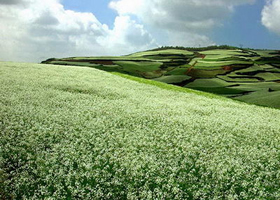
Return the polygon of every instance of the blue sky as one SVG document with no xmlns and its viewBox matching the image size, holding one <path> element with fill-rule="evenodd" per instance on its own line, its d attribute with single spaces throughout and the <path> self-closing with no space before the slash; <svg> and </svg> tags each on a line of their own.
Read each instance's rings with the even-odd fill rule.
<svg viewBox="0 0 280 200">
<path fill-rule="evenodd" d="M 231 18 L 225 21 L 223 27 L 213 31 L 213 39 L 219 44 L 226 44 L 238 46 L 243 45 L 244 47 L 257 48 L 264 49 L 262 48 L 275 49 L 280 49 L 280 39 L 279 35 L 271 32 L 262 24 L 261 19 L 261 12 L 265 5 L 265 1 L 261 0 L 257 0 L 255 4 L 251 5 L 244 5 L 237 7 Z"/>
<path fill-rule="evenodd" d="M 112 28 L 114 23 L 115 17 L 117 16 L 117 12 L 109 8 L 109 6 L 108 6 L 111 0 L 63 0 L 62 3 L 66 9 L 75 10 L 75 11 L 84 12 L 90 12 L 94 14 L 99 20 L 101 23 L 105 23 L 106 24 L 110 27 Z"/>
<path fill-rule="evenodd" d="M 157 0 L 41 0 L 0 0 L 0 60 L 10 60 L 17 61 L 38 62 L 50 57 L 117 55 L 122 55 L 163 46 L 194 46 L 223 45 L 223 44 L 263 49 L 280 49 L 280 0 Z"/>
</svg>

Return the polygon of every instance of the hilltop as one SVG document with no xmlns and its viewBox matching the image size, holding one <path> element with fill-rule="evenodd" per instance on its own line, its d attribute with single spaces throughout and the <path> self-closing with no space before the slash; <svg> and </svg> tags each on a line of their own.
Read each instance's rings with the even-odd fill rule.
<svg viewBox="0 0 280 200">
<path fill-rule="evenodd" d="M 0 62 L 0 199 L 195 199 L 280 199 L 279 176 L 280 110 L 251 105 L 206 93 L 122 74 L 117 75 L 100 70 L 83 67 Z M 193 54 L 186 53 L 186 59 Z M 106 65 L 113 68 L 118 66 Z"/>
<path fill-rule="evenodd" d="M 209 47 L 195 48 L 173 47 L 164 47 L 117 57 L 75 57 L 58 59 L 54 58 L 44 61 L 41 63 L 64 65 L 71 65 L 92 67 L 110 72 L 117 72 L 176 85 L 197 90 L 204 91 L 247 102 L 270 107 L 280 108 L 280 51 L 276 50 L 266 50 L 244 49 L 228 46 L 213 46 Z"/>
</svg>

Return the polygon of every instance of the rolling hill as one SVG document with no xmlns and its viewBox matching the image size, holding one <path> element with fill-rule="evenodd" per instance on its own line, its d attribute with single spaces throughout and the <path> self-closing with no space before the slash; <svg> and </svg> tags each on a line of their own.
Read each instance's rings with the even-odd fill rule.
<svg viewBox="0 0 280 200">
<path fill-rule="evenodd" d="M 58 59 L 54 58 L 44 61 L 41 63 L 64 65 L 86 66 L 111 72 L 117 72 L 176 85 L 197 90 L 209 92 L 220 95 L 254 104 L 277 108 L 280 108 L 280 51 L 274 50 L 265 50 L 243 49 L 227 46 L 212 46 L 214 47 L 196 48 L 178 48 L 167 47 L 116 57 L 75 57 Z"/>
<path fill-rule="evenodd" d="M 0 62 L 0 199 L 196 199 L 280 199 L 279 179 L 280 173 L 280 124 L 279 126 L 280 110 L 252 105 L 219 96 L 119 73 L 111 73 L 86 67 L 64 66 Z M 103 64 L 91 64 L 95 66 L 117 68 L 124 62 L 136 67 L 147 62 L 154 62 L 154 69 L 161 65 L 149 58 L 145 62 L 142 54 L 131 55 L 131 60 L 107 61 Z M 242 73 L 243 69 L 249 71 L 247 66 L 241 68 L 229 73 Z M 216 77 L 213 84 L 220 86 L 223 79 Z M 248 87 L 244 85 L 228 87 L 232 89 Z M 194 54 L 185 52 L 185 60 Z M 177 71 L 184 68 L 174 67 Z M 154 76 L 155 72 L 146 75 Z M 173 73 L 171 69 L 165 73 Z M 201 61 L 201 68 L 205 65 Z M 159 56 L 155 50 L 155 56 Z"/>
</svg>

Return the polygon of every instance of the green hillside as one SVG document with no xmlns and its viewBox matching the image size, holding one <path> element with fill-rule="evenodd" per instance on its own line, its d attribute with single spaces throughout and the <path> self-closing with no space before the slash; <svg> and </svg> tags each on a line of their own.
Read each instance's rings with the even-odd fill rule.
<svg viewBox="0 0 280 200">
<path fill-rule="evenodd" d="M 10 63 L 0 62 L 0 199 L 193 199 L 197 200 L 206 199 L 280 199 L 280 145 L 280 110 L 256 106 L 209 94 L 166 84 L 116 73 L 112 74 L 100 70 L 83 67 Z M 130 61 L 117 58 L 121 62 L 129 62 L 129 66 L 143 65 L 147 62 L 153 62 L 155 70 L 159 62 L 178 62 L 182 59 L 175 58 L 159 61 L 144 60 L 138 52 Z M 252 82 L 229 87 L 230 83 L 216 76 L 212 81 L 215 88 L 222 87 L 246 91 Z M 106 60 L 106 64 L 91 64 L 103 68 L 118 68 L 120 72 L 126 68 Z M 187 60 L 191 61 L 193 53 L 179 53 L 183 57 L 181 65 Z M 266 85 L 257 86 L 255 95 L 262 92 Z M 231 66 L 240 70 L 245 70 L 251 61 L 247 61 L 246 67 Z M 171 66 L 159 70 L 172 73 Z M 196 84 L 203 87 L 205 79 Z M 138 55 L 142 60 L 133 64 Z M 268 87 L 274 90 L 278 90 L 274 85 Z M 177 70 L 183 68 L 173 65 Z M 155 71 L 148 74 L 155 76 Z M 63 61 L 69 63 L 73 61 Z"/>
<path fill-rule="evenodd" d="M 280 51 L 272 50 L 263 50 L 243 49 L 227 46 L 212 46 L 214 47 L 196 48 L 181 48 L 167 47 L 131 54 L 126 56 L 114 57 L 77 57 L 57 59 L 53 58 L 43 62 L 49 64 L 87 66 L 111 72 L 118 72 L 163 82 L 189 88 L 213 93 L 239 100 L 269 107 L 280 108 Z"/>
</svg>

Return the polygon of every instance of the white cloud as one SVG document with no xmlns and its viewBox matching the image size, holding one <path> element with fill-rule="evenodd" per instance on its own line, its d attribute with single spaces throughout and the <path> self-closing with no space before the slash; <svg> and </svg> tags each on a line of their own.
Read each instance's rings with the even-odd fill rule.
<svg viewBox="0 0 280 200">
<path fill-rule="evenodd" d="M 143 25 L 138 24 L 129 17 L 120 16 L 116 18 L 114 27 L 111 31 L 106 24 L 100 23 L 98 19 L 91 13 L 82 13 L 69 10 L 65 10 L 61 3 L 57 0 L 15 0 L 11 1 L 4 0 L 0 0 L 0 60 L 29 61 L 34 61 L 38 62 L 49 57 L 55 57 L 76 56 L 81 55 L 85 56 L 102 55 L 113 55 L 131 53 L 131 51 L 136 51 L 154 47 L 155 44 L 150 34 L 145 29 Z"/>
<path fill-rule="evenodd" d="M 276 33 L 280 35 L 280 0 L 268 0 L 267 3 L 262 11 L 262 23 L 265 27 L 271 31 Z"/>
<path fill-rule="evenodd" d="M 135 15 L 141 19 L 145 24 L 150 24 L 157 27 L 172 30 L 194 32 L 210 29 L 217 25 L 221 24 L 222 20 L 226 17 L 232 12 L 234 7 L 242 4 L 253 3 L 255 0 L 172 0 L 174 1 L 166 0 L 119 0 L 117 1 L 113 1 L 110 3 L 110 7 L 118 11 L 119 15 L 131 14 Z"/>
<path fill-rule="evenodd" d="M 255 0 L 172 0 L 174 1 L 168 0 L 119 0 L 115 1 L 112 1 L 109 6 L 117 11 L 119 15 L 123 16 L 128 15 L 135 15 L 141 22 L 150 27 L 158 29 L 164 30 L 169 34 L 168 43 L 174 45 L 181 43 L 181 45 L 188 44 L 193 46 L 204 45 L 209 45 L 215 43 L 206 36 L 208 32 L 212 30 L 216 27 L 222 25 L 223 21 L 233 13 L 235 7 L 244 4 L 251 4 L 255 2 Z"/>
<path fill-rule="evenodd" d="M 138 24 L 128 16 L 119 16 L 115 18 L 114 29 L 109 31 L 108 37 L 102 39 L 106 39 L 100 42 L 105 46 L 110 47 L 108 48 L 113 49 L 117 48 L 122 52 L 132 53 L 132 51 L 136 49 L 134 48 L 138 46 L 143 46 L 144 49 L 147 49 L 153 46 L 155 46 L 155 42 L 151 35 L 145 30 L 143 25 Z"/>
</svg>

